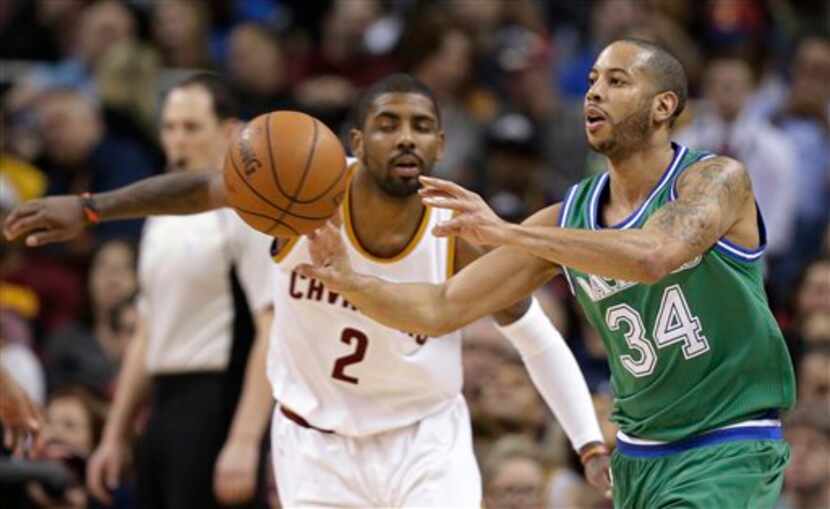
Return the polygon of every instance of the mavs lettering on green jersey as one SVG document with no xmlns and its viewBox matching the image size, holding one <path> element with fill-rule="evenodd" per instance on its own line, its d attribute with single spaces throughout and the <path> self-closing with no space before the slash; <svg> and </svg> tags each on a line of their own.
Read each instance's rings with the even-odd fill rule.
<svg viewBox="0 0 830 509">
<path fill-rule="evenodd" d="M 653 440 L 674 441 L 756 417 L 770 410 L 791 408 L 795 400 L 795 385 L 790 358 L 781 332 L 769 309 L 763 285 L 761 260 L 766 236 L 759 212 L 758 220 L 762 247 L 749 249 L 722 239 L 705 253 L 689 261 L 654 285 L 611 279 L 564 267 L 566 278 L 591 323 L 600 333 L 609 356 L 615 401 L 612 418 L 627 435 Z M 569 190 L 560 212 L 559 225 L 566 228 L 600 230 L 601 203 L 607 199 L 609 175 L 604 173 L 586 179 Z M 644 203 L 625 220 L 611 228 L 640 228 L 657 209 L 676 198 L 676 182 L 679 175 L 692 164 L 713 156 L 674 144 L 675 157 Z"/>
</svg>

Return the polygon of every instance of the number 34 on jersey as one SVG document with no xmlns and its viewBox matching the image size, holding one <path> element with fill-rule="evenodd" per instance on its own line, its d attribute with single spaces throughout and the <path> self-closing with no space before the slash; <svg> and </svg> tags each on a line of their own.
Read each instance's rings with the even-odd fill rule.
<svg viewBox="0 0 830 509">
<path fill-rule="evenodd" d="M 624 354 L 619 357 L 624 368 L 636 377 L 644 377 L 653 373 L 658 361 L 655 348 L 662 349 L 679 343 L 685 360 L 691 359 L 707 352 L 710 348 L 699 319 L 692 312 L 680 286 L 676 284 L 665 288 L 656 320 L 651 330 L 651 341 L 648 336 L 648 331 L 640 313 L 628 304 L 618 304 L 607 309 L 605 315 L 605 325 L 612 331 L 620 331 L 624 326 L 624 338 L 629 348 L 637 354 Z"/>
</svg>

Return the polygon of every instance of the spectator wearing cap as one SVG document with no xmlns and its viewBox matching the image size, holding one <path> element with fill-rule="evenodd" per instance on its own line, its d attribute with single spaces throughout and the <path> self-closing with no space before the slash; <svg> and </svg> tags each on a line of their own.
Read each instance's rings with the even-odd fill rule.
<svg viewBox="0 0 830 509">
<path fill-rule="evenodd" d="M 540 149 L 537 125 L 527 116 L 518 112 L 509 112 L 501 115 L 488 125 L 485 135 L 485 156 L 478 186 L 483 197 L 492 205 L 499 215 L 511 221 L 518 221 L 524 219 L 531 212 L 542 208 L 548 200 L 544 192 L 543 178 L 544 163 Z"/>
<path fill-rule="evenodd" d="M 585 134 L 581 129 L 575 128 L 585 122 L 581 102 L 562 96 L 557 84 L 552 84 L 550 79 L 551 61 L 551 48 L 541 36 L 530 30 L 518 27 L 500 31 L 496 60 L 502 74 L 502 88 L 506 95 L 507 111 L 519 111 L 528 116 L 538 128 L 538 136 L 545 167 L 542 185 L 554 200 L 562 200 L 570 186 L 584 177 L 589 148 Z"/>
</svg>

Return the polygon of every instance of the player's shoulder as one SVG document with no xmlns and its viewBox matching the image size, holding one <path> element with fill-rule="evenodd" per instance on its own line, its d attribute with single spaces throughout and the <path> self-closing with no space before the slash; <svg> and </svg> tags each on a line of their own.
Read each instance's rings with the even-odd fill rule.
<svg viewBox="0 0 830 509">
<path fill-rule="evenodd" d="M 739 192 L 751 190 L 751 180 L 747 168 L 741 161 L 725 155 L 709 154 L 692 163 L 677 179 L 677 188 L 678 194 L 682 195 L 684 190 L 707 188 L 716 188 L 720 186 L 726 186 L 730 192 Z"/>
</svg>

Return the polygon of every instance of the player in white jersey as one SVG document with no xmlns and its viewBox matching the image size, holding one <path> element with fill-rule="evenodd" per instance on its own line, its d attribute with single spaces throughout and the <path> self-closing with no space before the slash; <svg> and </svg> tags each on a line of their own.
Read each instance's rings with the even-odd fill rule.
<svg viewBox="0 0 830 509">
<path fill-rule="evenodd" d="M 383 326 L 367 318 L 318 281 L 306 279 L 291 270 L 309 258 L 306 238 L 275 242 L 275 317 L 268 368 L 279 406 L 273 422 L 272 444 L 280 494 L 284 506 L 397 507 L 480 507 L 481 483 L 473 452 L 469 417 L 461 392 L 461 340 L 459 332 L 431 338 L 412 335 Z M 393 281 L 442 281 L 479 256 L 475 248 L 464 241 L 435 238 L 430 232 L 434 224 L 447 218 L 442 211 L 423 207 L 417 195 L 418 175 L 430 173 L 444 146 L 439 112 L 430 89 L 408 75 L 393 75 L 368 89 L 356 108 L 356 127 L 350 134 L 356 160 L 341 212 L 350 261 L 362 270 Z M 607 487 L 607 457 L 585 383 L 564 341 L 534 302 L 528 309 L 526 300 L 494 315 L 505 334 L 518 349 L 536 385 L 584 459 L 589 480 L 597 486 Z M 121 190 L 99 195 L 85 204 L 98 216 L 109 219 L 164 213 L 192 213 L 224 205 L 224 185 L 220 175 L 210 179 L 176 176 L 154 178 Z M 33 233 L 32 242 L 60 240 L 76 233 L 84 210 L 76 197 L 46 198 L 16 211 L 6 225 L 7 236 Z"/>
</svg>

